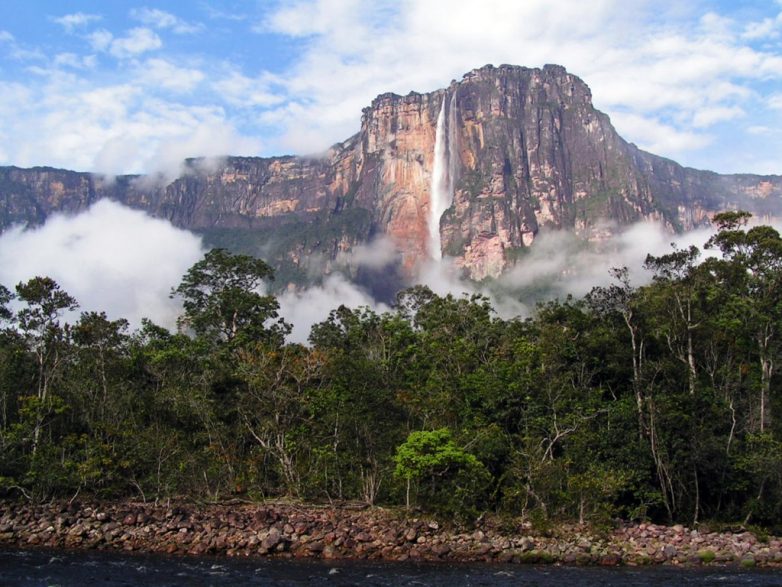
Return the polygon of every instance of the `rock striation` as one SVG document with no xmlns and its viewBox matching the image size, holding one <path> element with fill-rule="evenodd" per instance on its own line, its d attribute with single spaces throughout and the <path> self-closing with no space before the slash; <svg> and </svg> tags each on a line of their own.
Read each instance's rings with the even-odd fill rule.
<svg viewBox="0 0 782 587">
<path fill-rule="evenodd" d="M 110 198 L 204 235 L 207 243 L 261 255 L 277 266 L 284 283 L 307 279 L 307 260 L 315 256 L 329 269 L 342 254 L 381 235 L 389 236 L 399 252 L 404 273 L 411 276 L 425 259 L 439 256 L 430 243 L 438 242 L 441 255 L 452 257 L 470 279 L 494 278 L 510 267 L 543 230 L 568 230 L 593 239 L 639 220 L 654 220 L 676 233 L 706 224 L 715 212 L 743 207 L 764 218 L 779 212 L 782 201 L 782 176 L 726 175 L 692 169 L 641 150 L 619 137 L 607 115 L 594 108 L 589 87 L 581 80 L 556 64 L 537 69 L 506 65 L 487 65 L 432 93 L 380 94 L 363 113 L 360 131 L 319 158 L 288 157 L 229 157 L 219 161 L 188 160 L 184 175 L 169 184 L 150 177 L 122 176 L 111 180 L 90 174 L 47 168 L 0 168 L 0 230 L 15 224 L 37 225 L 56 212 L 77 213 L 101 198 Z M 438 163 L 447 167 L 447 210 L 432 223 L 433 175 Z M 435 161 L 439 127 L 441 148 Z M 439 225 L 439 239 L 430 238 Z"/>
</svg>

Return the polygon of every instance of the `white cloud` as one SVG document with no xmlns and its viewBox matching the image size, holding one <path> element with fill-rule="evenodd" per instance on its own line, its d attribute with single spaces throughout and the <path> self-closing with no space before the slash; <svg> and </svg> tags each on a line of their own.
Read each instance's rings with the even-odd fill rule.
<svg viewBox="0 0 782 587">
<path fill-rule="evenodd" d="M 570 232 L 563 231 L 543 233 L 533 245 L 528 256 L 500 279 L 502 285 L 511 290 L 521 288 L 547 286 L 552 295 L 562 298 L 569 294 L 582 297 L 595 287 L 608 285 L 612 280 L 609 269 L 627 266 L 632 285 L 639 286 L 649 282 L 652 276 L 643 267 L 647 254 L 658 256 L 671 252 L 671 243 L 681 249 L 694 245 L 701 249 L 703 257 L 714 256 L 716 252 L 703 250 L 703 246 L 714 231 L 710 228 L 699 229 L 680 235 L 673 235 L 661 225 L 651 222 L 641 222 L 617 231 L 609 240 L 596 244 L 587 244 Z"/>
<path fill-rule="evenodd" d="M 130 13 L 131 17 L 145 25 L 160 29 L 169 29 L 173 32 L 179 34 L 188 34 L 197 32 L 203 29 L 203 25 L 188 22 L 168 12 L 158 9 L 154 9 L 143 7 L 136 9 L 132 9 Z"/>
<path fill-rule="evenodd" d="M 59 53 L 54 56 L 53 63 L 55 67 L 65 66 L 77 69 L 93 69 L 97 63 L 97 59 L 95 55 L 86 55 L 82 56 L 69 52 Z"/>
<path fill-rule="evenodd" d="M 386 236 L 382 236 L 369 243 L 361 244 L 352 249 L 349 254 L 343 254 L 338 257 L 338 261 L 352 267 L 366 267 L 372 269 L 382 269 L 399 260 L 399 254 L 392 240 Z"/>
<path fill-rule="evenodd" d="M 748 40 L 754 40 L 777 39 L 780 35 L 780 30 L 782 27 L 782 13 L 779 13 L 775 18 L 768 17 L 756 22 L 750 22 L 745 26 L 741 37 Z"/>
<path fill-rule="evenodd" d="M 210 19 L 217 20 L 223 20 L 239 22 L 247 19 L 247 14 L 239 13 L 233 11 L 218 9 L 203 0 L 200 5 Z"/>
<path fill-rule="evenodd" d="M 69 33 L 73 32 L 75 29 L 87 26 L 91 23 L 101 21 L 103 16 L 79 12 L 68 14 L 59 17 L 52 18 L 52 21 L 60 25 Z"/>
<path fill-rule="evenodd" d="M 3 53 L 14 60 L 21 61 L 41 61 L 46 58 L 45 54 L 39 49 L 35 47 L 29 47 L 19 43 L 13 34 L 6 30 L 0 30 L 0 44 L 5 45 Z M 3 55 L 0 55 L 1 60 Z"/>
<path fill-rule="evenodd" d="M 742 33 L 742 37 L 749 40 L 754 40 L 766 38 L 770 36 L 778 34 L 775 19 L 767 18 L 760 22 L 751 23 L 746 26 L 744 32 Z"/>
<path fill-rule="evenodd" d="M 264 115 L 265 122 L 282 124 L 286 131 L 280 143 L 280 150 L 319 151 L 356 131 L 360 109 L 381 92 L 430 91 L 485 63 L 509 63 L 533 66 L 560 62 L 591 85 L 597 106 L 613 116 L 623 112 L 648 121 L 644 124 L 625 125 L 628 140 L 663 149 L 662 155 L 677 155 L 702 149 L 711 142 L 698 130 L 737 117 L 750 109 L 757 96 L 750 84 L 756 80 L 782 79 L 782 57 L 771 48 L 755 49 L 741 38 L 741 24 L 716 12 L 698 15 L 695 4 L 686 6 L 672 0 L 600 0 L 596 2 L 533 0 L 512 3 L 498 0 L 452 2 L 445 0 L 363 3 L 352 0 L 302 0 L 282 5 L 256 28 L 260 33 L 272 32 L 304 40 L 304 50 L 294 67 L 280 76 L 289 101 Z M 650 141 L 651 125 L 666 119 L 665 132 L 674 131 L 669 140 L 658 131 Z"/>
<path fill-rule="evenodd" d="M 43 153 L 47 165 L 111 174 L 151 172 L 161 173 L 169 179 L 178 175 L 184 157 L 258 154 L 263 146 L 259 140 L 244 135 L 228 117 L 224 109 L 217 106 L 185 104 L 159 96 L 157 91 L 150 91 L 148 83 L 129 75 L 125 83 L 113 85 L 93 85 L 77 77 L 51 71 L 38 85 L 24 84 L 0 84 L 0 137 L 14 137 L 14 142 L 2 141 L 4 147 L 0 161 L 23 166 L 40 165 Z M 181 79 L 177 86 L 181 89 L 188 85 Z"/>
<path fill-rule="evenodd" d="M 279 83 L 276 77 L 269 74 L 264 74 L 257 78 L 250 78 L 235 70 L 228 73 L 228 75 L 217 80 L 213 84 L 215 90 L 230 104 L 242 107 L 265 107 L 279 104 L 285 100 L 284 96 L 272 89 L 273 85 Z"/>
<path fill-rule="evenodd" d="M 673 153 L 678 153 L 706 146 L 713 138 L 695 131 L 682 131 L 653 117 L 623 112 L 612 115 L 612 120 L 620 135 L 634 140 L 640 148 L 656 154 Z"/>
<path fill-rule="evenodd" d="M 114 113 L 107 112 L 109 125 L 101 128 L 99 119 L 93 121 L 94 139 L 91 146 L 92 159 L 83 168 L 111 175 L 133 171 L 162 175 L 168 181 L 181 175 L 184 158 L 199 156 L 212 157 L 228 155 L 253 155 L 262 147 L 257 139 L 244 137 L 226 120 L 220 110 L 202 107 L 190 107 L 162 102 L 144 103 L 139 111 L 130 111 L 127 105 L 111 99 L 107 93 L 93 111 L 117 109 Z M 125 94 L 122 99 L 132 98 L 132 94 Z"/>
<path fill-rule="evenodd" d="M 770 134 L 774 132 L 770 127 L 762 125 L 755 125 L 749 126 L 746 130 L 749 134 L 754 135 L 765 135 Z"/>
<path fill-rule="evenodd" d="M 265 154 L 319 152 L 357 132 L 362 110 L 378 94 L 385 92 L 433 91 L 483 63 L 510 63 L 534 67 L 558 62 L 591 85 L 597 107 L 609 113 L 627 140 L 690 165 L 710 165 L 721 171 L 743 171 L 733 154 L 733 135 L 753 126 L 775 126 L 778 120 L 761 120 L 779 101 L 771 94 L 782 79 L 782 56 L 778 42 L 750 42 L 745 33 L 752 27 L 740 10 L 708 3 L 682 3 L 675 0 L 524 0 L 396 1 L 360 2 L 356 0 L 297 0 L 285 3 L 262 3 L 260 10 L 268 13 L 255 28 L 280 46 L 284 56 L 264 71 L 265 58 L 247 66 L 224 55 L 166 53 L 161 32 L 190 32 L 200 26 L 164 10 L 142 6 L 131 11 L 139 27 L 127 31 L 87 28 L 81 32 L 92 48 L 83 54 L 69 45 L 51 55 L 17 44 L 10 33 L 0 36 L 8 45 L 6 54 L 18 60 L 37 60 L 25 71 L 50 80 L 46 95 L 36 79 L 26 82 L 39 106 L 25 104 L 13 112 L 0 112 L 0 136 L 16 138 L 1 148 L 10 161 L 82 166 L 102 151 L 101 160 L 120 160 L 108 154 L 125 150 L 134 154 L 126 170 L 139 170 L 141 153 L 153 153 L 162 136 L 172 134 L 171 117 L 188 122 L 182 126 L 195 127 L 186 113 L 208 112 L 205 127 L 218 119 L 223 127 L 264 137 Z M 52 136 L 50 145 L 35 137 L 27 144 L 20 117 L 67 119 L 66 102 L 78 122 L 83 110 L 70 99 L 82 93 L 120 84 L 143 90 L 124 106 L 126 116 L 135 119 L 127 138 L 119 133 L 123 124 L 85 114 L 84 137 L 69 127 L 67 136 Z M 219 33 L 244 34 L 230 19 L 244 18 L 245 14 L 221 13 L 207 4 L 200 7 L 213 18 L 221 18 Z M 779 150 L 768 134 L 749 151 L 759 159 Z M 87 53 L 107 53 L 120 61 L 108 60 Z M 27 126 L 43 130 L 36 120 L 27 120 Z M 765 15 L 776 22 L 776 8 Z M 90 27 L 97 21 L 90 19 L 79 26 Z M 145 121 L 160 122 L 162 131 Z M 69 88 L 54 86 L 54 78 Z"/>
<path fill-rule="evenodd" d="M 172 328 L 179 310 L 178 304 L 168 297 L 171 288 L 176 286 L 187 269 L 204 255 L 200 239 L 191 233 L 175 228 L 166 221 L 153 219 L 141 212 L 131 210 L 106 199 L 94 204 L 88 211 L 72 217 L 61 215 L 51 217 L 42 227 L 30 230 L 15 227 L 0 235 L 0 282 L 9 287 L 38 275 L 51 277 L 80 303 L 80 311 L 106 311 L 111 319 L 126 318 L 136 327 L 144 316 Z"/>
<path fill-rule="evenodd" d="M 49 275 L 79 301 L 83 310 L 106 311 L 111 318 L 126 317 L 136 326 L 144 316 L 172 328 L 180 307 L 167 296 L 190 266 L 202 258 L 204 252 L 200 239 L 191 233 L 175 228 L 166 221 L 153 218 L 103 199 L 86 211 L 74 216 L 55 215 L 41 227 L 29 231 L 17 226 L 0 235 L 0 283 L 11 286 L 37 275 Z M 484 294 L 502 318 L 528 315 L 531 310 L 516 297 L 522 288 L 545 285 L 555 296 L 584 295 L 595 286 L 611 282 L 609 268 L 628 266 L 633 285 L 644 285 L 651 277 L 642 267 L 647 254 L 660 255 L 671 251 L 671 240 L 680 248 L 696 245 L 701 248 L 712 233 L 712 229 L 701 229 L 676 236 L 655 223 L 639 223 L 615 234 L 610 240 L 588 246 L 570 232 L 548 232 L 541 235 L 521 262 L 499 281 L 505 293 L 493 292 L 460 280 L 458 270 L 448 259 L 423 266 L 416 282 L 430 286 L 439 295 Z M 291 341 L 305 343 L 313 325 L 326 319 L 330 311 L 342 304 L 352 308 L 367 306 L 379 312 L 390 309 L 359 287 L 337 273 L 325 278 L 323 284 L 300 291 L 288 291 L 278 297 L 281 315 L 294 326 Z M 393 259 L 392 248 L 385 240 L 357 249 L 351 263 L 377 267 Z M 715 251 L 703 251 L 703 256 L 716 255 Z"/>
<path fill-rule="evenodd" d="M 705 107 L 698 110 L 693 118 L 693 126 L 697 128 L 703 128 L 711 126 L 717 123 L 731 120 L 745 116 L 746 112 L 742 108 L 735 106 L 717 106 L 713 107 Z"/>
<path fill-rule="evenodd" d="M 306 343 L 312 326 L 326 319 L 330 311 L 342 305 L 352 308 L 357 308 L 363 306 L 369 306 L 380 312 L 387 311 L 388 307 L 375 301 L 366 291 L 350 282 L 340 275 L 336 274 L 327 277 L 322 286 L 315 286 L 299 292 L 286 292 L 278 298 L 280 306 L 280 315 L 293 325 L 293 330 L 288 340 L 293 342 Z"/>
<path fill-rule="evenodd" d="M 7 112 L 11 111 L 20 104 L 29 103 L 34 93 L 24 84 L 17 82 L 0 82 L 0 112 Z"/>
<path fill-rule="evenodd" d="M 142 165 L 148 172 L 162 175 L 170 181 L 183 173 L 183 164 L 185 159 L 193 156 L 212 158 L 230 155 L 256 155 L 261 148 L 260 140 L 243 136 L 232 126 L 217 118 L 210 122 L 196 122 L 191 126 L 186 126 L 179 132 L 173 132 L 158 142 L 148 159 Z"/>
<path fill-rule="evenodd" d="M 341 27 L 352 15 L 362 11 L 362 2 L 358 0 L 331 0 L 313 3 L 306 0 L 286 4 L 268 16 L 265 21 L 254 27 L 255 32 L 272 31 L 294 37 L 304 37 L 317 34 L 321 35 L 330 33 L 333 29 Z"/>
<path fill-rule="evenodd" d="M 163 45 L 162 41 L 158 35 L 149 28 L 139 27 L 128 30 L 126 36 L 112 39 L 108 48 L 109 52 L 114 56 L 121 59 L 135 56 L 150 51 L 158 49 Z"/>
<path fill-rule="evenodd" d="M 138 80 L 142 83 L 164 88 L 171 91 L 185 93 L 190 92 L 202 82 L 205 77 L 204 73 L 196 69 L 179 67 L 164 59 L 152 58 L 138 65 Z"/>
<path fill-rule="evenodd" d="M 720 255 L 717 250 L 704 248 L 705 244 L 714 233 L 714 227 L 705 227 L 681 234 L 674 234 L 659 224 L 652 222 L 640 222 L 615 232 L 611 238 L 600 243 L 587 245 L 572 233 L 564 231 L 544 233 L 532 246 L 529 254 L 515 267 L 501 278 L 500 283 L 510 290 L 532 286 L 548 285 L 553 295 L 561 298 L 569 294 L 580 298 L 597 286 L 605 286 L 613 281 L 609 269 L 627 266 L 631 282 L 635 287 L 650 283 L 652 274 L 643 267 L 647 255 L 659 256 L 672 252 L 672 245 L 679 249 L 686 249 L 694 245 L 701 250 L 700 261 Z M 770 224 L 776 228 L 780 228 L 779 220 L 775 219 Z"/>
<path fill-rule="evenodd" d="M 87 38 L 92 48 L 97 51 L 105 51 L 110 47 L 113 37 L 112 33 L 104 29 L 99 29 L 89 34 Z"/>
<path fill-rule="evenodd" d="M 735 26 L 735 22 L 731 19 L 723 16 L 714 12 L 708 12 L 700 18 L 699 23 L 700 29 L 704 32 L 714 36 L 727 37 L 731 34 Z"/>
</svg>

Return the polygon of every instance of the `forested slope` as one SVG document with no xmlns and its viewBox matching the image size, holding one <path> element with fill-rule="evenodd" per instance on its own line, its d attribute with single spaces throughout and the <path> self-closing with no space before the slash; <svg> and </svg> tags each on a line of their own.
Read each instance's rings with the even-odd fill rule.
<svg viewBox="0 0 782 587">
<path fill-rule="evenodd" d="M 215 249 L 185 275 L 175 294 L 185 303 L 178 333 L 149 323 L 131 333 L 126 322 L 87 312 L 72 326 L 62 322 L 62 313 L 77 304 L 50 279 L 41 277 L 1 291 L 4 327 L 0 336 L 0 494 L 38 501 L 84 493 L 108 499 L 132 496 L 149 501 L 175 495 L 217 500 L 239 495 L 254 498 L 287 496 L 310 500 L 344 499 L 422 508 L 464 520 L 488 510 L 547 519 L 605 520 L 613 516 L 689 522 L 710 519 L 782 526 L 782 454 L 778 365 L 782 322 L 782 237 L 769 226 L 746 227 L 744 213 L 717 215 L 720 231 L 707 245 L 720 255 L 702 262 L 695 248 L 646 259 L 656 278 L 649 285 L 634 288 L 621 268 L 612 286 L 594 289 L 584 300 L 558 300 L 542 305 L 531 319 L 500 320 L 484 297 L 439 297 L 423 286 L 402 291 L 392 312 L 338 308 L 311 332 L 309 347 L 284 342 L 288 326 L 276 316 L 276 298 L 257 293 L 257 285 L 271 276 L 265 262 Z"/>
</svg>

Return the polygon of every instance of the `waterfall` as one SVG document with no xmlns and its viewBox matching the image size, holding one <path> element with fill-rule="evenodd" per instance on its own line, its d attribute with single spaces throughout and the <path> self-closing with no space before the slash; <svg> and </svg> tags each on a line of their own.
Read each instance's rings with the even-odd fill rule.
<svg viewBox="0 0 782 587">
<path fill-rule="evenodd" d="M 436 125 L 436 130 L 432 179 L 431 185 L 429 227 L 429 250 L 432 258 L 438 260 L 442 258 L 442 246 L 440 234 L 440 221 L 443 213 L 452 206 L 457 153 L 456 146 L 455 91 L 449 103 L 446 101 L 447 93 L 443 98 Z M 448 111 L 446 119 L 446 108 Z"/>
</svg>

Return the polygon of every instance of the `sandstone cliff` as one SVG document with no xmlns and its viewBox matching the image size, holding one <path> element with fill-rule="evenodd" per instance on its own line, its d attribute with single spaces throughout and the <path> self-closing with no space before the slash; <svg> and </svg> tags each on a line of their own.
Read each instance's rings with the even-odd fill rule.
<svg viewBox="0 0 782 587">
<path fill-rule="evenodd" d="M 390 236 L 401 254 L 403 272 L 410 275 L 422 261 L 438 252 L 454 258 L 472 279 L 496 276 L 509 267 L 543 230 L 569 229 L 588 237 L 600 237 L 602 231 L 644 219 L 656 220 L 677 232 L 707 223 L 711 213 L 727 208 L 745 208 L 766 217 L 781 209 L 782 176 L 724 175 L 691 169 L 642 151 L 620 138 L 606 115 L 593 108 L 589 87 L 559 65 L 535 69 L 504 65 L 478 68 L 444 89 L 425 94 L 382 94 L 364 111 L 360 131 L 320 159 L 289 157 L 261 158 L 231 157 L 209 166 L 198 160 L 188 161 L 188 173 L 165 186 L 150 178 L 124 175 L 111 181 L 89 174 L 46 168 L 0 168 L 0 230 L 17 223 L 40 224 L 53 212 L 79 212 L 98 199 L 107 197 L 204 234 L 209 243 L 259 254 L 278 266 L 282 283 L 305 281 L 312 257 L 328 271 L 341 254 L 382 234 Z M 444 194 L 432 193 L 433 174 L 440 165 Z M 445 213 L 433 219 L 432 205 L 445 198 Z M 439 226 L 439 239 L 433 240 L 431 232 Z"/>
</svg>

